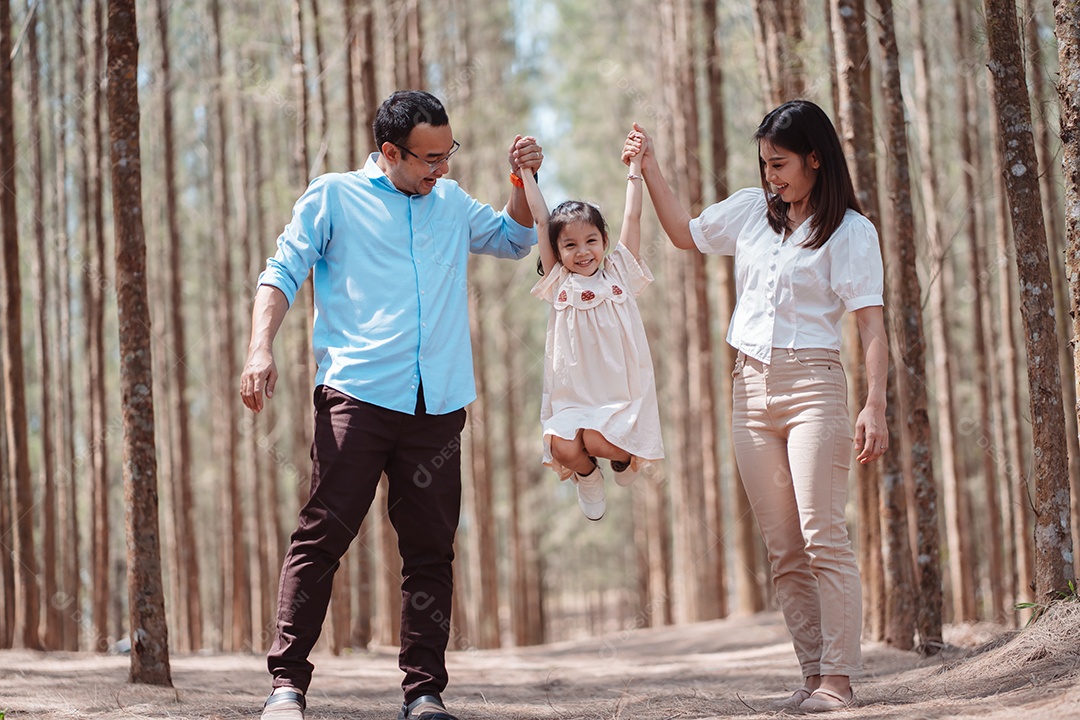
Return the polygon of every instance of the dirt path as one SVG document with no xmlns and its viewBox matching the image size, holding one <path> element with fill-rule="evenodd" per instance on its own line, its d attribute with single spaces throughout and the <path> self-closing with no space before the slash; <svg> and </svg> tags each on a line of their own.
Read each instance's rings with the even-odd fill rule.
<svg viewBox="0 0 1080 720">
<path fill-rule="evenodd" d="M 586 641 L 523 649 L 457 652 L 450 655 L 451 685 L 444 697 L 461 720 L 650 720 L 696 718 L 782 717 L 768 709 L 768 701 L 789 692 L 800 682 L 794 656 L 779 615 L 765 615 L 678 627 L 625 632 Z M 127 657 L 3 650 L 0 654 L 0 710 L 6 710 L 6 720 L 78 718 L 143 718 L 204 719 L 255 718 L 270 684 L 262 657 L 233 655 L 184 656 L 172 658 L 174 690 L 127 684 Z M 854 709 L 828 715 L 834 718 L 981 718 L 985 720 L 1080 718 L 1080 664 L 1076 652 L 1024 661 L 1018 673 L 995 654 L 1009 653 L 1009 645 L 966 660 L 963 656 L 1001 631 L 988 625 L 950 630 L 946 638 L 954 646 L 941 657 L 928 660 L 875 643 L 864 644 L 865 675 L 857 682 L 858 702 Z M 393 720 L 400 697 L 394 648 L 379 648 L 369 652 L 338 657 L 320 656 L 309 698 L 308 719 Z"/>
</svg>

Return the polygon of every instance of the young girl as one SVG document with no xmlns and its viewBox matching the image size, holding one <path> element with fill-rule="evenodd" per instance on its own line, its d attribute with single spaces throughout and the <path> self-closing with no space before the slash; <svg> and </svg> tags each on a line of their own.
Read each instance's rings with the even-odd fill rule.
<svg viewBox="0 0 1080 720">
<path fill-rule="evenodd" d="M 793 100 L 766 114 L 754 136 L 758 146 L 761 187 L 741 190 L 692 219 L 668 186 L 647 135 L 636 124 L 625 143 L 624 158 L 641 157 L 645 181 L 662 226 L 676 248 L 735 257 L 736 304 L 727 339 L 739 351 L 734 370 L 732 431 L 738 468 L 769 552 L 775 589 L 801 665 L 804 685 L 775 703 L 776 708 L 818 711 L 846 708 L 854 699 L 849 678 L 861 668 L 861 593 L 859 573 L 846 526 L 845 510 L 852 439 L 861 464 L 878 460 L 889 444 L 884 412 L 888 354 L 883 318 L 883 268 L 876 228 L 860 213 L 840 141 L 828 116 L 814 103 Z M 840 320 L 845 311 L 855 314 L 863 346 L 868 394 L 851 433 L 844 374 L 840 361 Z"/>
<path fill-rule="evenodd" d="M 541 414 L 544 442 L 544 464 L 556 471 L 562 480 L 572 478 L 576 484 L 579 505 L 588 520 L 600 520 L 606 508 L 603 476 L 595 458 L 609 458 L 617 485 L 629 485 L 648 463 L 663 458 L 663 451 L 653 369 L 645 331 L 635 299 L 654 278 L 639 256 L 642 193 L 639 161 L 631 160 L 622 232 L 616 248 L 605 258 L 608 240 L 606 223 L 597 207 L 580 201 L 565 201 L 549 216 L 543 196 L 530 172 L 522 173 L 525 192 L 538 229 L 540 256 L 538 270 L 544 277 L 532 288 L 532 294 L 554 305 L 549 317 Z"/>
</svg>

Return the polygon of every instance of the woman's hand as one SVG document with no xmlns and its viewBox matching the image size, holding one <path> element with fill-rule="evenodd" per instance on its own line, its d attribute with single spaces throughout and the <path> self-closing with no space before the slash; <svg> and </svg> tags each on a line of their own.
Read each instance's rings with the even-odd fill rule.
<svg viewBox="0 0 1080 720">
<path fill-rule="evenodd" d="M 651 160 L 653 157 L 651 140 L 646 132 L 639 124 L 634 122 L 632 131 L 627 135 L 622 154 L 622 159 L 623 163 L 629 165 L 632 157 L 637 157 L 643 162 L 647 157 Z"/>
<path fill-rule="evenodd" d="M 885 418 L 885 408 L 867 404 L 859 414 L 856 422 L 854 443 L 856 449 L 859 453 L 856 460 L 862 464 L 867 464 L 876 460 L 882 456 L 888 448 L 889 436 Z"/>
</svg>

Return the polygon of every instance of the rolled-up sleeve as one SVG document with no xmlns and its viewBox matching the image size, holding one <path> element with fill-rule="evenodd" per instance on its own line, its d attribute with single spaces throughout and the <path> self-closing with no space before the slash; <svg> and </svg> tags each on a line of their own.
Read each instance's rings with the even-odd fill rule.
<svg viewBox="0 0 1080 720">
<path fill-rule="evenodd" d="M 277 288 L 285 295 L 291 307 L 296 293 L 311 269 L 322 255 L 332 231 L 332 214 L 334 187 L 328 176 L 321 176 L 312 181 L 305 192 L 294 205 L 292 219 L 277 240 L 277 250 L 274 256 L 268 259 L 265 270 L 259 275 L 257 285 L 267 285 Z"/>
<path fill-rule="evenodd" d="M 701 253 L 730 256 L 735 254 L 736 240 L 749 220 L 764 213 L 765 201 L 764 191 L 757 188 L 745 188 L 734 193 L 728 198 L 705 209 L 700 216 L 691 220 L 689 226 L 694 241 Z"/>
<path fill-rule="evenodd" d="M 831 251 L 831 287 L 844 303 L 846 310 L 850 312 L 866 307 L 883 306 L 884 278 L 883 264 L 877 231 L 867 219 L 860 216 L 858 220 L 849 224 L 843 238 L 833 237 L 826 246 Z"/>
</svg>

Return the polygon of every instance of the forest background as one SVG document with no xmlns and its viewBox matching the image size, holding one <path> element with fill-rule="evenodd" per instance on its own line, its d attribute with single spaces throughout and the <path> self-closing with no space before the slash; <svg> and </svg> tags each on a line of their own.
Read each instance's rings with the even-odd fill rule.
<svg viewBox="0 0 1080 720">
<path fill-rule="evenodd" d="M 696 210 L 758 180 L 752 133 L 766 110 L 794 96 L 824 105 L 841 129 L 863 207 L 880 228 L 887 262 L 894 369 L 890 407 L 894 449 L 877 466 L 853 469 L 850 520 L 864 574 L 867 637 L 934 653 L 944 622 L 983 619 L 1019 624 L 1018 602 L 1044 602 L 1063 585 L 1037 581 L 1038 489 L 1053 481 L 1075 533 L 1080 473 L 1065 264 L 1065 222 L 1054 23 L 1046 2 L 987 2 L 1011 12 L 1025 45 L 1002 65 L 1027 77 L 1040 180 L 1052 292 L 1020 291 L 1027 251 L 1017 252 L 1002 165 L 1007 162 L 998 129 L 987 16 L 967 0 L 859 1 L 466 2 L 462 0 L 139 1 L 137 86 L 153 380 L 156 488 L 134 498 L 124 494 L 121 307 L 116 207 L 139 206 L 111 184 L 106 106 L 105 2 L 3 2 L 15 152 L 4 185 L 15 189 L 17 224 L 5 223 L 4 340 L 5 377 L 22 364 L 25 382 L 5 383 L 0 455 L 0 646 L 106 651 L 129 635 L 128 565 L 137 549 L 158 543 L 170 647 L 262 653 L 271 639 L 277 572 L 310 472 L 311 405 L 310 295 L 293 307 L 275 348 L 282 379 L 267 411 L 256 417 L 243 410 L 237 389 L 256 278 L 306 181 L 322 172 L 356 169 L 371 150 L 370 123 L 375 106 L 396 88 L 426 88 L 444 100 L 461 147 L 449 174 L 476 197 L 500 207 L 508 196 L 506 149 L 516 133 L 536 134 L 546 151 L 540 183 L 549 199 L 588 198 L 616 222 L 624 193 L 621 141 L 634 120 L 650 129 L 683 201 Z M 656 366 L 668 459 L 656 474 L 611 495 L 603 523 L 584 523 L 568 488 L 540 465 L 539 405 L 547 306 L 530 297 L 536 266 L 477 257 L 471 260 L 469 290 L 478 393 L 464 436 L 465 502 L 459 535 L 452 642 L 457 648 L 536 644 L 631 628 L 706 620 L 773 606 L 767 565 L 729 448 L 731 351 L 723 342 L 733 299 L 730 263 L 672 250 L 647 208 L 642 251 L 658 280 L 640 300 Z M 324 644 L 331 651 L 397 643 L 399 562 L 382 492 L 338 573 Z M 1060 368 L 1058 412 L 1033 424 L 1028 361 L 1035 313 L 1057 320 L 1050 334 Z M 143 524 L 124 542 L 124 511 L 149 498 L 160 505 L 160 526 Z M 846 348 L 852 398 L 860 398 L 859 349 Z M 910 205 L 896 189 L 909 167 L 897 138 L 910 143 Z M 1064 429 L 1049 446 L 1038 433 L 1057 424 Z"/>
</svg>

